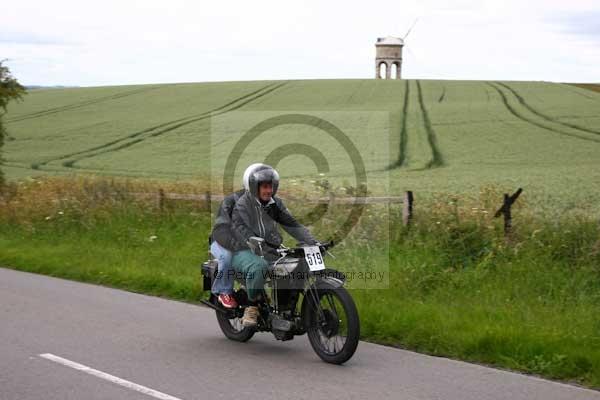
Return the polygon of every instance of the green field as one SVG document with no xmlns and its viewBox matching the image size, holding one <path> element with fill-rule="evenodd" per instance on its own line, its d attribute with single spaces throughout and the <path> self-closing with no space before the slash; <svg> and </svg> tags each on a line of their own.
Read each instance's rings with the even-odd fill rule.
<svg viewBox="0 0 600 400">
<path fill-rule="evenodd" d="M 388 272 L 385 283 L 349 285 L 360 312 L 363 339 L 469 361 L 480 362 L 600 388 L 600 225 L 600 93 L 572 85 L 535 82 L 388 81 L 376 80 L 318 80 L 210 83 L 40 90 L 31 91 L 22 103 L 11 104 L 5 120 L 10 136 L 4 145 L 4 170 L 12 181 L 36 175 L 100 174 L 112 177 L 21 179 L 7 187 L 7 195 L 0 205 L 0 264 L 17 269 L 95 283 L 197 303 L 202 296 L 198 265 L 206 256 L 206 241 L 212 217 L 200 202 L 166 202 L 164 209 L 156 207 L 156 198 L 132 199 L 126 193 L 145 191 L 154 196 L 158 191 L 204 193 L 223 174 L 229 155 L 240 156 L 235 178 L 249 162 L 273 160 L 282 175 L 282 194 L 314 195 L 319 180 L 328 179 L 336 190 L 356 184 L 347 152 L 321 129 L 327 121 L 340 129 L 363 159 L 371 194 L 398 194 L 407 189 L 416 191 L 415 215 L 410 229 L 402 226 L 401 207 L 377 205 L 367 209 L 350 237 L 338 245 L 330 265 L 344 271 L 367 270 L 369 263 Z M 241 151 L 236 146 L 253 125 L 289 113 L 310 115 L 324 120 L 314 125 L 286 124 L 266 131 Z M 509 241 L 504 238 L 502 220 L 492 218 L 504 191 L 525 188 L 513 211 L 515 228 Z M 309 226 L 318 238 L 329 239 L 346 218 L 343 204 Z M 313 206 L 299 199 L 286 202 L 303 223 Z M 320 170 L 300 152 L 310 147 L 323 156 L 328 168 Z M 143 178 L 116 180 L 111 176 Z M 555 212 L 570 211 L 555 219 Z"/>
<path fill-rule="evenodd" d="M 174 179 L 193 179 L 222 172 L 228 155 L 245 130 L 264 117 L 290 112 L 318 115 L 340 127 L 360 151 L 368 173 L 371 193 L 390 192 L 394 194 L 411 188 L 421 197 L 435 192 L 448 193 L 477 192 L 481 187 L 491 184 L 510 189 L 523 186 L 527 195 L 542 207 L 575 208 L 596 212 L 600 210 L 600 104 L 600 93 L 570 85 L 541 82 L 508 82 L 405 80 L 306 80 L 173 84 L 86 88 L 33 90 L 19 103 L 11 104 L 5 119 L 10 136 L 4 147 L 5 169 L 9 179 L 39 174 L 92 173 Z M 327 178 L 340 185 L 352 181 L 351 166 L 337 143 L 329 142 L 323 132 L 310 126 L 286 125 L 274 129 L 255 143 L 241 156 L 236 177 L 247 162 L 264 160 L 275 147 L 288 143 L 316 143 L 329 162 Z M 282 176 L 312 179 L 318 176 L 316 167 L 303 156 L 291 155 L 279 163 Z"/>
</svg>

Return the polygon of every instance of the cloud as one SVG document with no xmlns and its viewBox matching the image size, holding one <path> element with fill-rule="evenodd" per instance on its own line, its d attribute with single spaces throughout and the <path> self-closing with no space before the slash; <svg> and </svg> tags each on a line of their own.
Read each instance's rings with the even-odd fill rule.
<svg viewBox="0 0 600 400">
<path fill-rule="evenodd" d="M 0 31 L 0 44 L 25 45 L 39 45 L 43 46 L 50 45 L 75 45 L 76 42 L 63 39 L 55 38 L 48 36 L 43 36 L 30 32 L 8 31 Z"/>
<path fill-rule="evenodd" d="M 419 21 L 407 40 L 403 76 L 412 79 L 483 79 L 579 81 L 599 81 L 600 47 L 596 44 L 600 36 L 600 8 L 595 0 L 530 0 L 458 0 L 451 2 L 444 0 L 380 0 L 375 4 L 345 0 L 286 2 L 276 0 L 213 2 L 199 2 L 191 0 L 170 0 L 168 5 L 163 0 L 83 2 L 75 0 L 53 0 L 50 4 L 32 0 L 20 0 L 5 10 L 0 31 L 0 57 L 16 60 L 11 70 L 26 84 L 98 85 L 140 83 L 271 79 L 342 78 L 373 78 L 374 39 L 387 35 L 403 36 L 418 16 Z"/>
<path fill-rule="evenodd" d="M 564 33 L 576 35 L 595 41 L 600 41 L 600 10 L 592 10 L 586 12 L 568 13 L 565 15 L 548 17 L 548 22 L 553 25 L 554 25 L 557 30 Z"/>
</svg>

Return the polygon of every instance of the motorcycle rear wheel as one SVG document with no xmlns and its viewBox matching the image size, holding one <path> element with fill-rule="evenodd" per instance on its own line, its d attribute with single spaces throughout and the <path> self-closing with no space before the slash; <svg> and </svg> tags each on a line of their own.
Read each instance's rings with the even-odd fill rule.
<svg viewBox="0 0 600 400">
<path fill-rule="evenodd" d="M 243 327 L 242 322 L 242 318 L 238 317 L 234 318 L 228 318 L 228 315 L 220 311 L 216 311 L 216 316 L 219 326 L 223 333 L 228 339 L 240 342 L 245 342 L 251 339 L 254 335 L 256 331 L 254 328 Z M 236 299 L 237 297 L 239 302 L 245 296 L 245 292 L 243 293 L 240 291 L 236 292 Z"/>
<path fill-rule="evenodd" d="M 240 342 L 245 342 L 249 340 L 254 336 L 255 330 L 251 328 L 246 328 L 241 325 L 241 318 L 228 319 L 226 315 L 221 312 L 216 311 L 216 315 L 219 326 L 223 333 L 228 339 Z"/>
</svg>

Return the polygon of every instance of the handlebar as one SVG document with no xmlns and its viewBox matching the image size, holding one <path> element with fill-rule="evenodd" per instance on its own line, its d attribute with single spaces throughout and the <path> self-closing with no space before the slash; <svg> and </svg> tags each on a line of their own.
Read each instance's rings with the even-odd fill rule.
<svg viewBox="0 0 600 400">
<path fill-rule="evenodd" d="M 333 241 L 329 241 L 324 243 L 318 243 L 314 245 L 309 245 L 301 246 L 290 248 L 279 248 L 275 250 L 281 255 L 290 255 L 299 257 L 304 256 L 304 248 L 311 246 L 318 246 L 322 253 L 335 246 Z"/>
</svg>

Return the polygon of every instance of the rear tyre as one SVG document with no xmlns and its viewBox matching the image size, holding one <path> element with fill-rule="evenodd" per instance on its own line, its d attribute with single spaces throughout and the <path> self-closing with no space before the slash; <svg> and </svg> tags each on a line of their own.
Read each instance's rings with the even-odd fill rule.
<svg viewBox="0 0 600 400">
<path fill-rule="evenodd" d="M 245 342 L 249 340 L 254 336 L 255 330 L 251 328 L 242 327 L 241 318 L 228 319 L 226 315 L 222 312 L 216 311 L 216 315 L 218 323 L 222 331 L 226 337 L 232 340 L 240 342 Z"/>
<path fill-rule="evenodd" d="M 225 313 L 216 310 L 216 316 L 219 326 L 223 333 L 228 339 L 240 342 L 245 342 L 251 339 L 256 331 L 254 328 L 247 328 L 242 325 L 242 318 L 236 315 L 234 318 L 228 318 L 231 316 Z M 236 299 L 243 297 L 246 293 L 239 293 L 243 290 L 241 290 L 236 293 Z"/>
<path fill-rule="evenodd" d="M 358 314 L 354 301 L 346 289 L 342 287 L 336 287 L 324 283 L 318 291 L 318 308 L 315 304 L 315 301 L 310 293 L 306 293 L 307 332 L 312 348 L 323 361 L 334 364 L 341 364 L 349 360 L 355 352 L 358 345 L 360 334 L 360 326 Z"/>
</svg>

